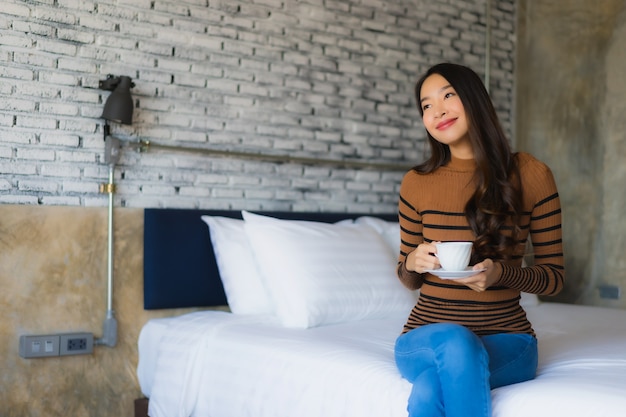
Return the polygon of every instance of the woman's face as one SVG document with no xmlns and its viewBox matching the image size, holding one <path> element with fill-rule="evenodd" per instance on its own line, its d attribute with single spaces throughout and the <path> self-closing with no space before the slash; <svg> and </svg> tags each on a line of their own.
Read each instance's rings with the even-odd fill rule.
<svg viewBox="0 0 626 417">
<path fill-rule="evenodd" d="M 427 77 L 420 90 L 420 103 L 423 113 L 423 123 L 430 135 L 439 142 L 450 146 L 451 154 L 464 157 L 459 151 L 463 152 L 471 148 L 468 133 L 468 124 L 464 107 L 459 97 L 454 89 L 444 77 L 438 74 L 434 74 Z"/>
</svg>

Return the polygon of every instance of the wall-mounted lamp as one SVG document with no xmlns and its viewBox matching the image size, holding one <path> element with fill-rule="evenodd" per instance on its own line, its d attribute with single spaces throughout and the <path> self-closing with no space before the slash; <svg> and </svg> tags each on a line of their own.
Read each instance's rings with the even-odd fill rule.
<svg viewBox="0 0 626 417">
<path fill-rule="evenodd" d="M 107 120 L 128 125 L 132 124 L 133 108 L 133 101 L 129 90 L 135 86 L 130 77 L 126 76 L 118 76 L 108 75 L 106 79 L 99 82 L 99 88 L 104 90 L 113 91 L 106 101 L 101 117 Z"/>
<path fill-rule="evenodd" d="M 114 170 L 120 156 L 120 140 L 111 136 L 108 123 L 110 121 L 129 125 L 132 124 L 133 102 L 129 89 L 135 86 L 130 77 L 124 76 L 117 77 L 110 75 L 105 79 L 99 82 L 100 89 L 113 91 L 106 101 L 102 116 L 105 120 L 104 130 L 105 150 L 105 162 L 109 168 L 109 174 L 108 183 L 100 185 L 100 193 L 107 193 L 109 197 L 108 206 L 108 261 L 107 270 L 108 274 L 107 289 L 107 311 L 103 326 L 103 336 L 94 342 L 98 345 L 113 347 L 117 344 L 117 324 L 113 308 L 113 261 L 114 257 L 113 246 L 113 196 L 116 190 L 114 182 Z"/>
</svg>

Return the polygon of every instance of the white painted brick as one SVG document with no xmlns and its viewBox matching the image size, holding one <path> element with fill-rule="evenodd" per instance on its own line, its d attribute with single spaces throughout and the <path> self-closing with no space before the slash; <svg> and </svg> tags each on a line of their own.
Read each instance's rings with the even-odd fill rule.
<svg viewBox="0 0 626 417">
<path fill-rule="evenodd" d="M 15 84 L 16 91 L 21 97 L 28 96 L 32 96 L 44 98 L 55 98 L 58 94 L 59 90 L 58 86 L 54 86 L 40 85 L 30 82 L 20 82 Z"/>
<path fill-rule="evenodd" d="M 0 158 L 12 158 L 13 156 L 13 148 L 12 148 L 8 146 L 0 146 Z"/>
<path fill-rule="evenodd" d="M 59 84 L 72 86 L 73 85 L 78 85 L 80 78 L 75 75 L 64 73 L 59 73 L 57 68 L 57 71 L 39 71 L 39 81 L 41 81 L 52 84 Z"/>
<path fill-rule="evenodd" d="M 136 41 L 134 39 L 130 39 L 117 35 L 110 35 L 105 32 L 100 32 L 95 39 L 96 43 L 112 50 L 124 49 L 129 50 L 135 50 Z"/>
<path fill-rule="evenodd" d="M 248 200 L 249 199 L 253 199 L 261 201 L 265 201 L 274 199 L 275 193 L 271 190 L 256 189 L 254 188 L 249 190 L 244 191 L 244 198 Z"/>
<path fill-rule="evenodd" d="M 69 116 L 75 116 L 79 114 L 78 106 L 70 104 L 46 103 L 39 103 L 39 112 L 43 114 L 47 114 Z"/>
<path fill-rule="evenodd" d="M 177 131 L 173 133 L 173 140 L 196 142 L 203 143 L 207 142 L 207 136 L 206 132 L 186 131 Z"/>
<path fill-rule="evenodd" d="M 226 175 L 214 174 L 199 174 L 196 179 L 196 184 L 201 185 L 211 184 L 214 185 L 224 185 L 228 183 L 228 178 Z"/>
<path fill-rule="evenodd" d="M 29 17 L 31 13 L 31 8 L 26 5 L 18 4 L 13 4 L 6 2 L 0 2 L 0 13 L 5 14 L 16 16 Z"/>
<path fill-rule="evenodd" d="M 61 162 L 78 162 L 95 163 L 96 159 L 95 154 L 90 152 L 68 151 L 56 151 L 56 159 Z"/>
<path fill-rule="evenodd" d="M 167 84 L 171 83 L 172 79 L 171 73 L 158 70 L 140 70 L 138 79 L 134 82 L 139 82 L 144 84 L 148 83 Z M 161 107 L 166 107 L 170 104 L 155 98 L 147 97 L 142 99 L 142 103 L 149 102 L 162 102 Z"/>
<path fill-rule="evenodd" d="M 243 196 L 243 191 L 238 189 L 226 188 L 224 189 L 215 189 L 212 194 L 213 195 L 218 198 L 227 198 L 231 199 L 235 198 L 242 198 Z"/>
<path fill-rule="evenodd" d="M 24 36 L 18 35 L 8 35 L 2 34 L 1 41 L 3 46 L 9 46 L 17 48 L 32 48 L 33 44 L 33 40 L 30 39 Z"/>
<path fill-rule="evenodd" d="M 25 69 L 19 68 L 10 68 L 0 64 L 0 78 L 11 78 L 23 80 L 31 80 L 34 78 L 34 74 L 32 70 Z"/>
<path fill-rule="evenodd" d="M 97 45 L 81 45 L 77 52 L 77 57 L 96 60 L 99 62 L 111 62 L 117 60 L 117 50 L 110 50 L 105 47 L 100 47 Z M 98 88 L 98 79 L 102 79 L 106 78 L 106 72 L 101 72 L 101 74 L 96 74 L 98 78 L 93 77 L 89 74 L 82 74 L 86 78 L 93 78 L 94 81 L 92 85 L 94 88 Z M 89 86 L 89 83 L 85 83 L 84 86 Z"/>
<path fill-rule="evenodd" d="M 39 137 L 40 144 L 44 145 L 59 146 L 65 147 L 72 148 L 78 147 L 80 140 L 79 136 L 70 134 L 57 133 L 53 133 L 43 132 Z"/>
<path fill-rule="evenodd" d="M 14 152 L 18 159 L 6 165 L 9 181 L 17 181 L 20 172 L 58 184 L 67 182 L 62 166 L 79 170 L 74 187 L 57 188 L 56 195 L 34 191 L 15 191 L 36 204 L 106 205 L 106 197 L 94 194 L 93 185 L 107 178 L 107 167 L 95 165 L 103 158 L 101 103 L 109 94 L 98 89 L 98 81 L 108 73 L 130 75 L 138 86 L 131 91 L 138 105 L 133 126 L 110 125 L 115 135 L 129 141 L 140 137 L 161 143 L 203 143 L 245 151 L 271 153 L 282 148 L 290 153 L 334 159 L 344 156 L 417 162 L 422 159 L 424 132 L 415 108 L 412 89 L 415 78 L 432 63 L 445 59 L 457 60 L 480 67 L 484 53 L 484 28 L 479 21 L 483 6 L 452 0 L 445 4 L 421 4 L 407 9 L 402 1 L 363 0 L 350 6 L 342 0 L 309 0 L 305 3 L 270 0 L 213 1 L 209 6 L 205 0 L 163 0 L 153 5 L 150 0 L 125 0 L 112 4 L 94 4 L 78 0 L 57 0 L 57 6 L 38 4 L 37 11 L 26 6 L 0 14 L 3 41 L 9 39 L 17 50 L 11 54 L 0 52 L 0 76 L 13 82 L 0 84 L 0 126 L 9 127 L 12 136 L 0 135 L 0 157 L 12 158 Z M 388 174 L 384 182 L 360 171 L 227 159 L 158 151 L 144 154 L 124 153 L 115 178 L 120 180 L 117 203 L 124 206 L 267 207 L 395 211 L 400 173 Z M 493 46 L 494 70 L 491 80 L 504 126 L 511 126 L 514 8 L 498 7 Z M 290 177 L 302 185 L 318 187 L 305 194 L 291 193 Z M 144 195 L 159 189 L 164 181 L 174 186 L 174 194 Z M 54 171 L 44 165 L 52 154 L 60 164 Z M 240 180 L 242 170 L 257 183 Z M 16 6 L 1 4 L 0 12 Z M 285 193 L 276 201 L 276 190 Z M 31 48 L 38 35 L 38 48 Z M 25 18 L 10 22 L 22 13 Z"/>
<path fill-rule="evenodd" d="M 64 180 L 61 185 L 63 193 L 89 194 L 93 194 L 99 192 L 100 183 L 84 181 L 79 182 L 75 181 L 70 181 Z"/>
<path fill-rule="evenodd" d="M 90 44 L 95 41 L 96 35 L 93 33 L 82 31 L 77 29 L 59 28 L 57 31 L 57 37 L 62 40 L 70 41 L 85 44 Z"/>
<path fill-rule="evenodd" d="M 239 66 L 239 56 L 230 56 L 225 54 L 218 51 L 212 51 L 209 57 L 210 61 L 214 65 L 220 66 L 222 68 L 226 66 L 235 68 Z"/>
<path fill-rule="evenodd" d="M 151 6 L 151 4 L 153 0 L 117 0 L 115 4 L 119 4 L 120 5 L 125 4 L 134 7 L 136 7 L 142 10 L 149 10 Z M 114 8 L 118 6 L 110 6 Z"/>
<path fill-rule="evenodd" d="M 181 187 L 179 193 L 181 196 L 188 197 L 198 197 L 202 198 L 209 197 L 211 194 L 209 189 L 202 188 L 190 186 L 186 187 Z"/>
<path fill-rule="evenodd" d="M 77 197 L 67 196 L 45 196 L 41 198 L 41 204 L 45 205 L 66 206 L 78 206 L 81 202 L 80 197 L 76 196 Z"/>
<path fill-rule="evenodd" d="M 25 127 L 35 128 L 40 129 L 48 129 L 53 130 L 56 126 L 56 120 L 50 119 L 39 118 L 32 116 L 19 115 L 16 119 L 16 126 Z"/>
<path fill-rule="evenodd" d="M 157 28 L 168 27 L 172 25 L 172 19 L 168 16 L 164 14 L 156 13 L 152 13 L 149 6 L 141 9 L 137 14 L 137 21 L 143 24 L 153 25 Z M 127 1 L 133 1 L 129 0 Z"/>
<path fill-rule="evenodd" d="M 12 25 L 12 27 L 15 31 L 35 34 L 44 36 L 49 37 L 53 37 L 55 32 L 53 27 L 49 25 L 44 24 L 40 24 L 32 22 L 15 20 Z M 37 46 L 43 50 L 46 50 L 44 45 L 50 45 L 52 48 L 55 43 L 49 41 L 45 39 L 38 39 Z"/>
<path fill-rule="evenodd" d="M 20 194 L 14 195 L 0 195 L 0 203 L 4 204 L 27 205 L 35 205 L 39 202 L 37 196 L 33 196 Z"/>
<path fill-rule="evenodd" d="M 65 8 L 88 12 L 92 11 L 94 6 L 93 1 L 73 0 L 55 0 L 49 3 L 57 3 L 61 6 Z"/>
<path fill-rule="evenodd" d="M 0 161 L 0 173 L 7 174 L 12 174 L 18 176 L 31 176 L 37 174 L 37 170 L 35 165 L 27 163 L 23 161 L 12 161 L 10 162 Z"/>
<path fill-rule="evenodd" d="M 207 82 L 206 88 L 213 90 L 220 91 L 226 93 L 233 93 L 237 91 L 238 87 L 237 83 L 228 80 L 222 79 L 208 79 Z"/>
<path fill-rule="evenodd" d="M 36 111 L 35 110 L 36 103 L 30 100 L 16 99 L 10 99 L 12 100 L 0 101 L 0 110 L 7 111 L 30 112 Z"/>
<path fill-rule="evenodd" d="M 7 191 L 12 189 L 13 187 L 11 183 L 5 179 L 0 179 L 0 191 Z"/>
<path fill-rule="evenodd" d="M 35 17 L 44 21 L 64 24 L 69 25 L 77 24 L 75 15 L 62 10 L 58 10 L 48 7 L 34 7 L 32 15 Z"/>
<path fill-rule="evenodd" d="M 203 61 L 203 62 L 194 63 L 191 67 L 190 71 L 193 73 L 200 74 L 216 78 L 223 78 L 224 74 L 222 69 L 211 64 L 207 62 Z"/>
<path fill-rule="evenodd" d="M 253 98 L 244 97 L 238 96 L 225 96 L 224 99 L 224 103 L 235 107 L 243 107 L 248 108 L 253 106 L 255 101 Z"/>
<path fill-rule="evenodd" d="M 102 121 L 100 120 L 72 118 L 68 118 L 66 119 L 62 119 L 58 121 L 58 125 L 61 130 L 66 131 L 90 133 L 95 132 L 97 124 L 102 123 Z M 50 125 L 52 125 L 54 121 L 50 122 L 46 122 Z M 115 133 L 117 132 L 114 128 L 111 132 Z M 43 127 L 48 125 L 44 125 Z"/>
<path fill-rule="evenodd" d="M 33 192 L 54 193 L 59 189 L 56 183 L 43 180 L 29 180 L 19 179 L 17 187 L 19 191 L 24 192 Z"/>
<path fill-rule="evenodd" d="M 279 176 L 267 177 L 262 179 L 261 184 L 263 187 L 275 189 L 281 189 L 288 188 L 290 184 L 289 178 L 284 175 Z"/>
<path fill-rule="evenodd" d="M 141 187 L 141 192 L 145 195 L 160 195 L 165 196 L 170 195 L 175 195 L 176 193 L 175 187 L 167 185 L 150 185 Z"/>
<path fill-rule="evenodd" d="M 303 199 L 303 198 L 308 198 L 308 195 L 305 197 L 303 193 L 299 191 L 292 189 L 280 189 L 275 192 L 275 198 L 278 200 L 286 200 L 299 201 Z"/>
<path fill-rule="evenodd" d="M 84 103 L 97 104 L 99 101 L 100 94 L 95 92 L 81 88 L 63 88 L 61 87 L 59 92 L 62 100 L 69 102 L 78 103 Z M 102 106 L 98 105 L 97 113 L 100 114 L 102 113 Z M 81 110 L 85 108 L 85 107 L 81 107 Z M 84 106 L 84 104 L 80 105 Z"/>
<path fill-rule="evenodd" d="M 180 74 L 175 77 L 175 83 L 182 86 L 191 87 L 202 88 L 206 86 L 206 80 L 204 76 L 192 74 Z"/>
<path fill-rule="evenodd" d="M 268 88 L 264 86 L 254 85 L 241 84 L 239 87 L 239 92 L 243 94 L 250 95 L 263 96 L 263 97 L 267 96 L 271 93 L 270 92 Z"/>
<path fill-rule="evenodd" d="M 51 150 L 36 148 L 17 148 L 16 153 L 17 158 L 23 160 L 49 161 L 55 160 L 55 151 Z"/>
<path fill-rule="evenodd" d="M 115 31 L 116 26 L 116 22 L 108 19 L 103 18 L 101 15 L 97 16 L 91 15 L 86 15 L 82 14 L 78 19 L 78 25 L 87 29 L 91 29 L 97 31 Z"/>
<path fill-rule="evenodd" d="M 189 9 L 186 5 L 178 3 L 159 2 L 154 4 L 154 9 L 157 11 L 166 13 L 169 15 L 171 14 L 186 15 L 189 13 Z"/>
</svg>

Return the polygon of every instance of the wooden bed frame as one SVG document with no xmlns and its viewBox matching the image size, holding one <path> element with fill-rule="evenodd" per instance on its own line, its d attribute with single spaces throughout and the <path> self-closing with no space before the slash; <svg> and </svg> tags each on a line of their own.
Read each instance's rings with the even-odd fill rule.
<svg viewBox="0 0 626 417">
<path fill-rule="evenodd" d="M 149 401 L 147 398 L 143 397 L 144 398 L 139 398 L 134 400 L 134 417 L 149 417 L 148 414 L 148 407 Z"/>
</svg>

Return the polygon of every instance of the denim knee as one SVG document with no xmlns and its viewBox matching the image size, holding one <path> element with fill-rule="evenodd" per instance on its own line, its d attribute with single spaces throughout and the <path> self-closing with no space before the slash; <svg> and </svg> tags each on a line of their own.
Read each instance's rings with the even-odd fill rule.
<svg viewBox="0 0 626 417">
<path fill-rule="evenodd" d="M 463 369 L 465 363 L 469 362 L 478 361 L 481 366 L 487 366 L 488 360 L 486 352 L 480 340 L 472 331 L 461 325 L 450 323 L 436 323 L 414 329 L 402 335 L 396 340 L 395 351 L 396 363 L 403 377 L 411 381 L 425 369 L 430 366 L 444 367 L 451 369 Z"/>
</svg>

